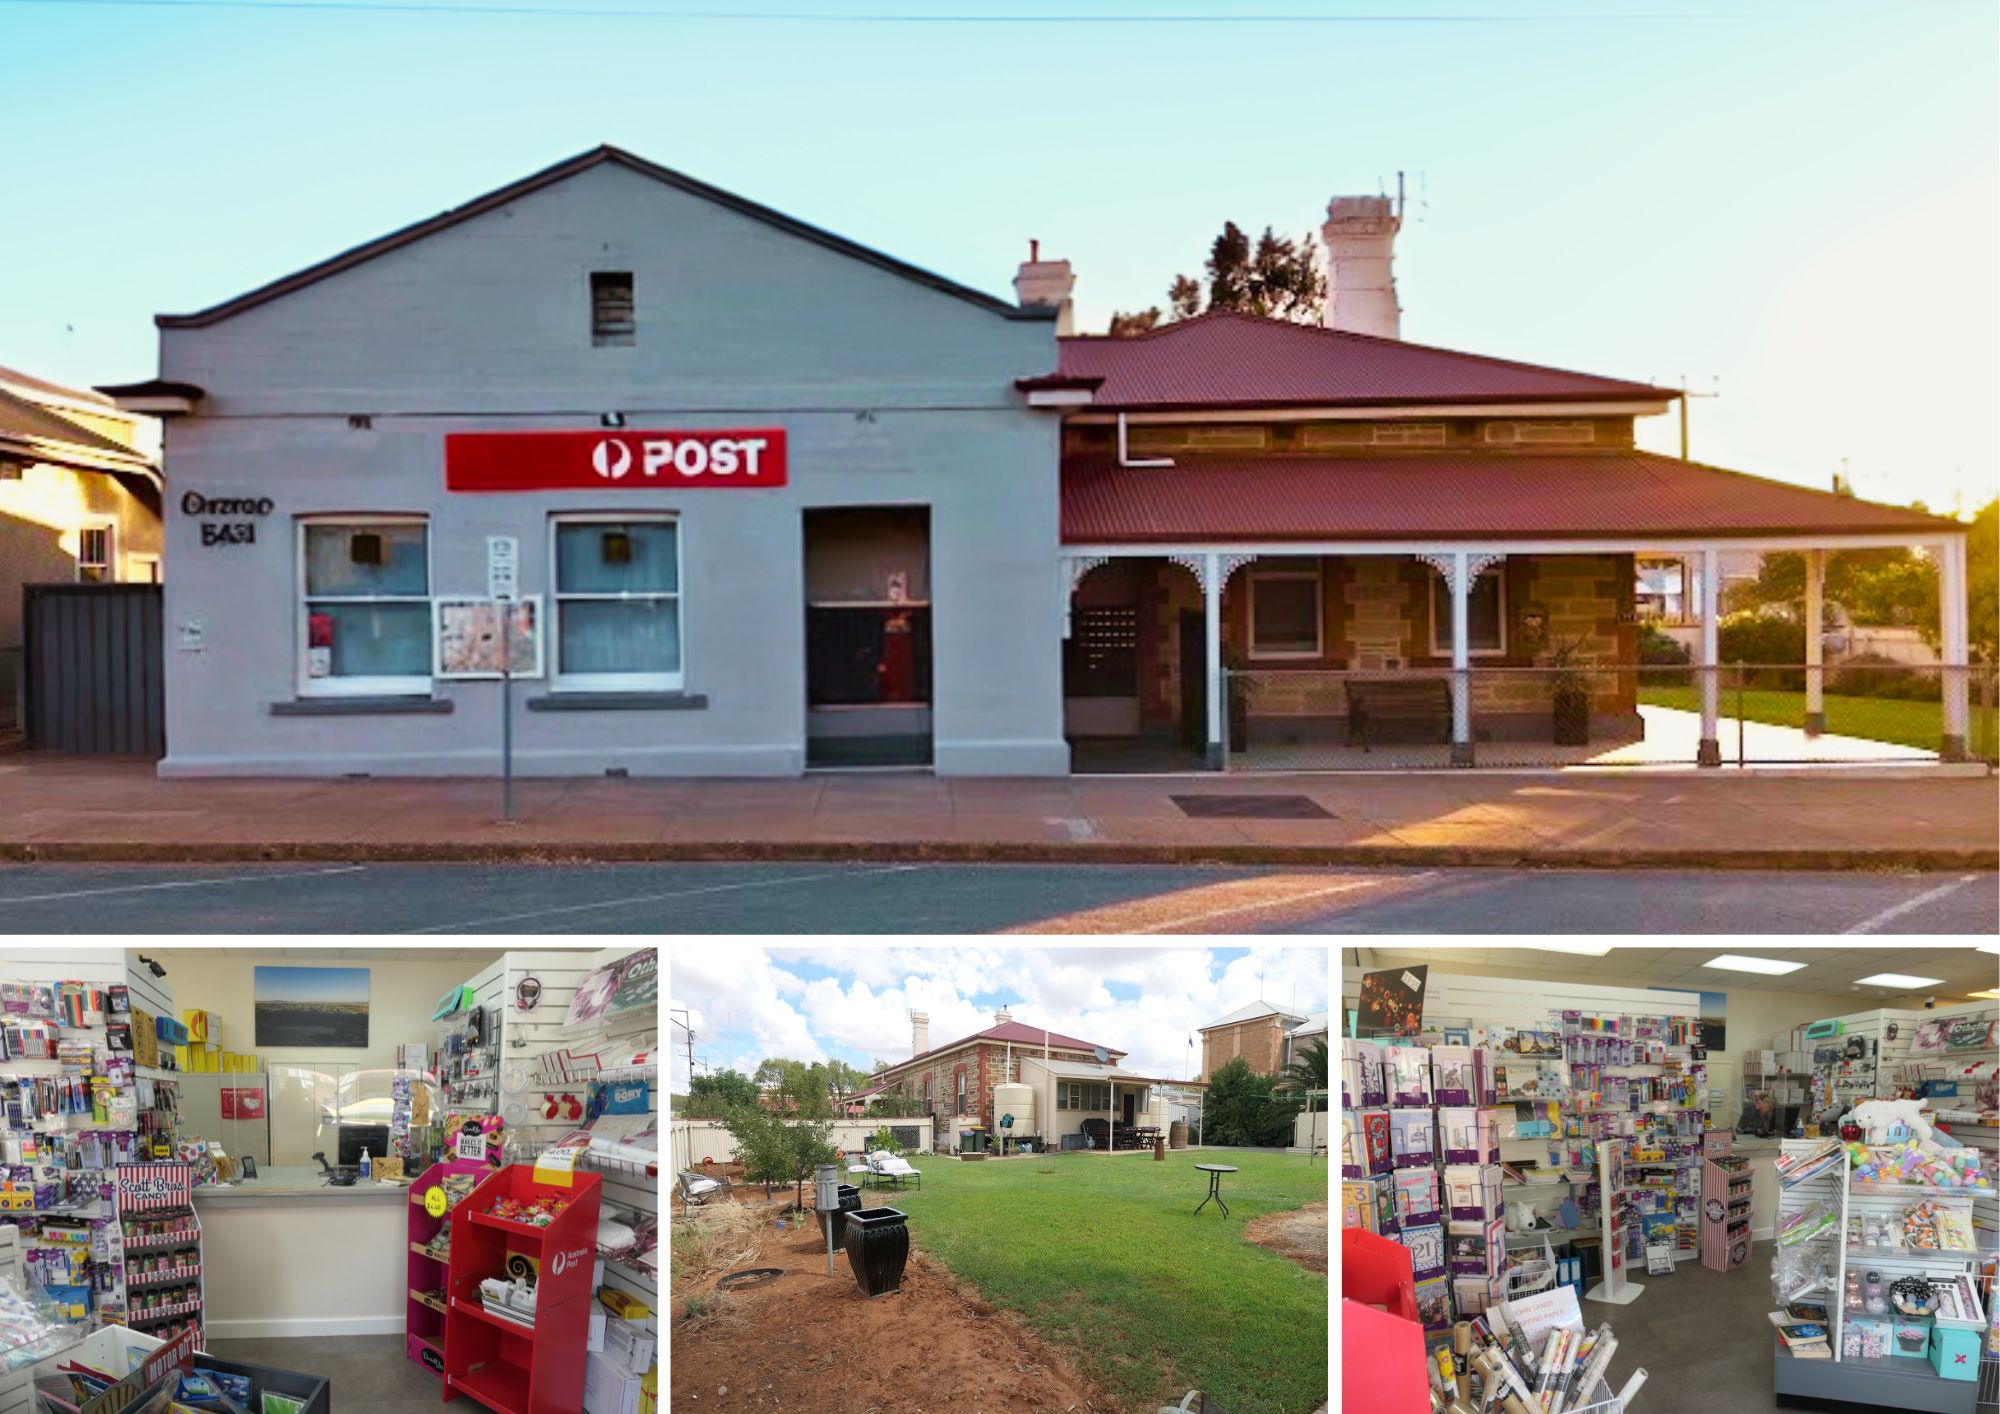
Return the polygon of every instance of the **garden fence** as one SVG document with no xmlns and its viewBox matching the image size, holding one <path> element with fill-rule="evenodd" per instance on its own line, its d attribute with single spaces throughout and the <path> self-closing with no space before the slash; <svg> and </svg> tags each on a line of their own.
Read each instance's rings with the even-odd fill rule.
<svg viewBox="0 0 2000 1414">
<path fill-rule="evenodd" d="M 1834 664 L 1821 666 L 1734 664 L 1704 669 L 1688 665 L 1600 664 L 1562 668 L 1502 666 L 1375 671 L 1254 669 L 1227 673 L 1226 745 L 1231 770 L 1409 770 L 1453 767 L 1661 766 L 1699 764 L 1703 683 L 1713 677 L 1718 709 L 1717 739 L 1723 765 L 1927 763 L 1956 754 L 1989 764 L 2000 758 L 2000 681 L 1993 666 Z M 1962 732 L 1946 733 L 1947 698 L 1962 686 L 1967 704 Z M 1470 724 L 1471 755 L 1452 746 L 1454 710 L 1463 710 Z M 1808 713 L 1808 678 L 1819 677 L 1820 705 Z"/>
</svg>

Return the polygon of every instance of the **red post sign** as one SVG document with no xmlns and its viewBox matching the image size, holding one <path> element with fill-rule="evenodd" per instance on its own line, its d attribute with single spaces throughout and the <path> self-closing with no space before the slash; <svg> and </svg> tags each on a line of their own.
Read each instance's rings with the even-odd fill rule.
<svg viewBox="0 0 2000 1414">
<path fill-rule="evenodd" d="M 698 487 L 775 487 L 787 484 L 786 432 L 781 428 L 713 430 L 483 432 L 446 434 L 444 467 L 449 492 L 505 492 L 618 488 L 663 489 Z"/>
</svg>

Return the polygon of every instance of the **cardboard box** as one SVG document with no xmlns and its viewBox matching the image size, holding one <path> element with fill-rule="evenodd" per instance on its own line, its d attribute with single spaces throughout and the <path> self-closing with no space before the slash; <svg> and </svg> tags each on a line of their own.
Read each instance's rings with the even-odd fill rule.
<svg viewBox="0 0 2000 1414">
<path fill-rule="evenodd" d="M 642 1372 L 654 1363 L 655 1339 L 646 1330 L 643 1324 L 620 1321 L 611 1321 L 604 1333 L 604 1353 L 625 1369 Z"/>
<path fill-rule="evenodd" d="M 587 1414 L 637 1414 L 641 1390 L 641 1378 L 601 1353 L 587 1353 L 583 1395 L 583 1407 Z"/>
<path fill-rule="evenodd" d="M 154 1016 L 135 1005 L 131 1008 L 130 1021 L 133 1043 L 133 1057 L 136 1065 L 157 1068 L 159 1064 L 158 1038 Z"/>
</svg>

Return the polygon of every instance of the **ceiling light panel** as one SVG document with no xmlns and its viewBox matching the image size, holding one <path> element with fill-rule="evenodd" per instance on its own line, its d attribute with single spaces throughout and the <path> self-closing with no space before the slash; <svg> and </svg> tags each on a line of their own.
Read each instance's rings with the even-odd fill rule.
<svg viewBox="0 0 2000 1414">
<path fill-rule="evenodd" d="M 1701 965 L 1707 968 L 1744 972 L 1770 976 L 1786 975 L 1803 969 L 1807 964 L 1799 962 L 1732 954 L 1722 954 Z"/>
<path fill-rule="evenodd" d="M 1890 973 L 1886 972 L 1858 979 L 1856 985 L 1869 986 L 1890 987 L 1908 989 L 1941 984 L 1943 979 Z"/>
</svg>

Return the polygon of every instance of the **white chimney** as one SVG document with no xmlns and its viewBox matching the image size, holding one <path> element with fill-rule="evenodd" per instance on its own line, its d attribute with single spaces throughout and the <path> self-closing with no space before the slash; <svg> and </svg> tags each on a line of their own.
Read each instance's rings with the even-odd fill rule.
<svg viewBox="0 0 2000 1414">
<path fill-rule="evenodd" d="M 913 1057 L 920 1055 L 929 1049 L 928 1040 L 928 1013 L 912 1011 L 910 1015 L 913 1029 Z"/>
<path fill-rule="evenodd" d="M 1337 197 L 1329 202 L 1328 217 L 1321 229 L 1326 253 L 1328 289 L 1323 322 L 1327 328 L 1394 339 L 1400 338 L 1400 314 L 1392 268 L 1394 239 L 1401 225 L 1393 199 L 1382 197 Z"/>
<path fill-rule="evenodd" d="M 995 1022 L 996 1025 L 1004 1024 L 1013 1020 L 1013 1016 L 1010 1010 L 1004 1007 L 994 1012 Z"/>
<path fill-rule="evenodd" d="M 1073 334 L 1073 313 L 1072 294 L 1075 283 L 1069 260 L 1043 261 L 1039 255 L 1039 240 L 1030 240 L 1030 259 L 1021 265 L 1013 282 L 1021 307 L 1051 307 L 1057 309 L 1056 334 L 1062 336 Z"/>
</svg>

